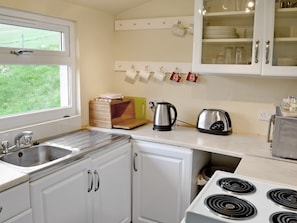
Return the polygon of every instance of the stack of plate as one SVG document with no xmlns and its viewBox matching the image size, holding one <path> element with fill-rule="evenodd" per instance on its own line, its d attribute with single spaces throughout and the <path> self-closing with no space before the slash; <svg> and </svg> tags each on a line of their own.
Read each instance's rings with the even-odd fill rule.
<svg viewBox="0 0 297 223">
<path fill-rule="evenodd" d="M 226 26 L 207 26 L 204 30 L 204 38 L 214 39 L 227 38 L 237 38 L 238 36 L 234 27 Z"/>
</svg>

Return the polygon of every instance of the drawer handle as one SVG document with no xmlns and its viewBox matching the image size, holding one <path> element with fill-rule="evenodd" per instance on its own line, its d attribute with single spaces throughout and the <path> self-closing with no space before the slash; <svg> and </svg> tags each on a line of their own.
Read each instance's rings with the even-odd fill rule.
<svg viewBox="0 0 297 223">
<path fill-rule="evenodd" d="M 94 189 L 95 192 L 99 190 L 100 186 L 100 178 L 99 174 L 97 170 L 95 170 L 94 173 L 94 177 L 97 177 L 97 184 L 95 188 Z"/>
<path fill-rule="evenodd" d="M 0 214 L 3 210 L 3 207 L 1 205 L 0 208 Z"/>
<path fill-rule="evenodd" d="M 88 181 L 89 183 L 88 192 L 92 192 L 91 191 L 93 188 L 93 175 L 91 171 L 92 170 L 88 170 Z"/>
</svg>

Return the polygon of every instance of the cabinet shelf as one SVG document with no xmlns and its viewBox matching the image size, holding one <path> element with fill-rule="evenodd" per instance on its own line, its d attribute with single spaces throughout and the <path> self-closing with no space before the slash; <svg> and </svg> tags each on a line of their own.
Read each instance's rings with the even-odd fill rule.
<svg viewBox="0 0 297 223">
<path fill-rule="evenodd" d="M 297 37 L 284 37 L 280 38 L 275 38 L 274 40 L 277 42 L 297 42 Z"/>
<path fill-rule="evenodd" d="M 297 8 L 281 8 L 276 11 L 277 16 L 285 17 L 289 17 L 296 16 L 297 14 Z"/>
<path fill-rule="evenodd" d="M 227 12 L 210 12 L 205 14 L 204 17 L 222 17 L 226 18 L 231 17 L 233 18 L 237 16 L 252 16 L 254 15 L 254 11 L 244 12 L 246 11 L 231 11 Z"/>
<path fill-rule="evenodd" d="M 249 43 L 253 41 L 253 39 L 251 38 L 231 38 L 229 39 L 203 39 L 203 43 Z"/>
</svg>

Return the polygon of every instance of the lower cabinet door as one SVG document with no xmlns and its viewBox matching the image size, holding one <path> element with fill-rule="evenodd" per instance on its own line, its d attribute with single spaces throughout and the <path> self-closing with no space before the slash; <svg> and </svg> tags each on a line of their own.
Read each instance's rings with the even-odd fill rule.
<svg viewBox="0 0 297 223">
<path fill-rule="evenodd" d="M 92 198 L 91 200 L 92 193 L 88 191 L 90 185 L 90 181 L 88 171 L 90 168 L 90 159 L 86 159 L 65 168 L 54 173 L 37 180 L 30 183 L 31 205 L 33 212 L 33 223 L 92 223 Z"/>
<path fill-rule="evenodd" d="M 133 223 L 180 223 L 184 215 L 185 210 L 190 203 L 191 192 L 192 158 L 192 150 L 169 145 L 134 140 L 132 145 L 133 151 Z"/>
<path fill-rule="evenodd" d="M 94 219 L 94 223 L 131 223 L 131 144 L 129 143 L 110 150 L 105 153 L 100 153 L 100 152 L 92 157 L 92 161 L 94 173 L 94 191 L 93 195 Z"/>
</svg>

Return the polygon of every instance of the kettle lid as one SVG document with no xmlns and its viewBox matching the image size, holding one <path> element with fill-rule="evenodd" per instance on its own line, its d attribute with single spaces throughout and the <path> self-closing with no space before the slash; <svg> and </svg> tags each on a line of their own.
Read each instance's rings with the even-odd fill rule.
<svg viewBox="0 0 297 223">
<path fill-rule="evenodd" d="M 171 105 L 171 103 L 167 102 L 157 102 L 157 104 L 160 104 L 163 105 L 161 104 L 166 105 Z"/>
</svg>

